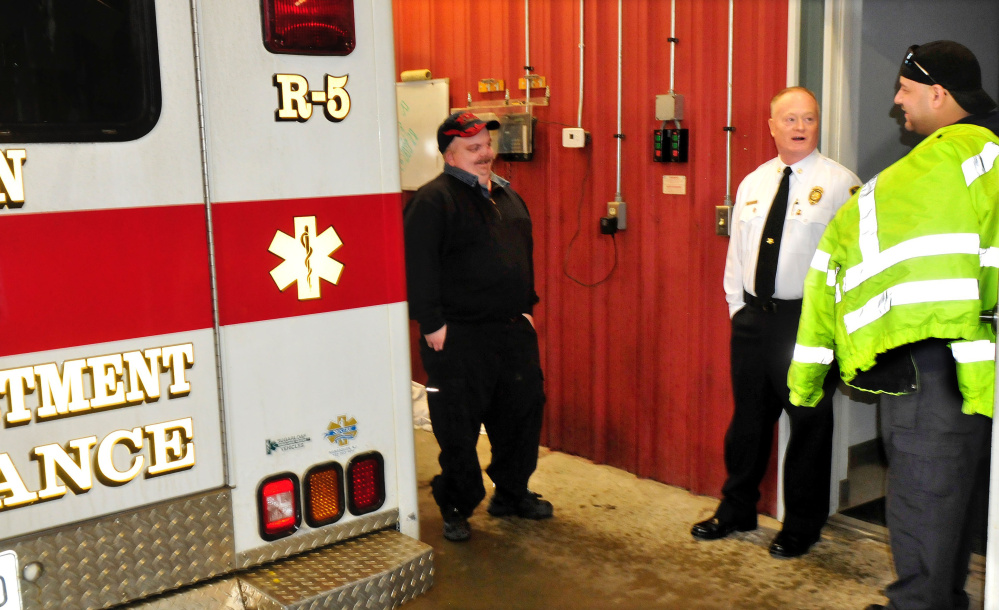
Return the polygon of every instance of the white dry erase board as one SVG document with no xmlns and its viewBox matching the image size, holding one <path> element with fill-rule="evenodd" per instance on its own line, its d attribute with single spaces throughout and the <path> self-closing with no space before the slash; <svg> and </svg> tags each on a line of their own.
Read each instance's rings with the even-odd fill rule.
<svg viewBox="0 0 999 610">
<path fill-rule="evenodd" d="M 418 81 L 402 82 L 396 83 L 400 155 L 401 183 L 402 190 L 415 190 L 442 172 L 444 164 L 437 147 L 436 133 L 438 127 L 449 114 L 449 78 Z"/>
</svg>

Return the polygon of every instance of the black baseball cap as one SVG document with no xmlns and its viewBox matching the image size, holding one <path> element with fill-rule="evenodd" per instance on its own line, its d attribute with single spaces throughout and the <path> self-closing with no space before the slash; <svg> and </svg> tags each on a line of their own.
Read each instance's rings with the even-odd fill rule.
<svg viewBox="0 0 999 610">
<path fill-rule="evenodd" d="M 948 91 L 958 104 L 966 111 L 972 114 L 980 114 L 988 112 L 996 108 L 996 103 L 982 87 L 980 66 L 976 57 L 968 48 L 954 41 L 942 40 L 912 46 L 908 49 L 899 72 L 900 76 L 921 83 L 929 85 L 938 84 Z"/>
<path fill-rule="evenodd" d="M 496 120 L 484 121 L 469 111 L 460 111 L 452 114 L 439 126 L 437 136 L 439 150 L 442 154 L 456 137 L 471 137 L 481 132 L 483 128 L 490 130 L 499 129 L 500 123 Z"/>
</svg>

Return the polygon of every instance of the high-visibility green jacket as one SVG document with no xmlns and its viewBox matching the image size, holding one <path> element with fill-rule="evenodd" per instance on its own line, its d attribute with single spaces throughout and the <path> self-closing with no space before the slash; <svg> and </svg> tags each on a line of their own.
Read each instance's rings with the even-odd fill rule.
<svg viewBox="0 0 999 610">
<path fill-rule="evenodd" d="M 900 160 L 873 178 L 842 207 L 823 235 L 806 277 L 803 307 L 788 383 L 792 404 L 814 406 L 822 396 L 822 382 L 835 356 L 843 380 L 848 384 L 861 372 L 872 368 L 879 354 L 900 346 L 930 338 L 948 339 L 956 362 L 964 412 L 992 416 L 995 369 L 995 335 L 990 324 L 980 321 L 980 312 L 996 307 L 999 258 L 999 161 L 999 139 L 992 131 L 975 125 L 957 124 L 938 129 Z"/>
</svg>

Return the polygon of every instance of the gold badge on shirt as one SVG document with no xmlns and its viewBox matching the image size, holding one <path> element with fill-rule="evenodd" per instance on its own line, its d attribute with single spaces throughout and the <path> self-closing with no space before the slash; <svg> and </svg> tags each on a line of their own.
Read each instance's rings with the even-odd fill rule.
<svg viewBox="0 0 999 610">
<path fill-rule="evenodd" d="M 811 191 L 808 198 L 811 205 L 817 204 L 820 200 L 822 196 L 824 191 L 821 187 L 815 186 Z"/>
</svg>

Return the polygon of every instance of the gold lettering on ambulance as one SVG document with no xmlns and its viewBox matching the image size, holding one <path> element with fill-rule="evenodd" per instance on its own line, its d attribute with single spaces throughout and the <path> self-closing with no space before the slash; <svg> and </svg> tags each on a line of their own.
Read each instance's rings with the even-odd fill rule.
<svg viewBox="0 0 999 610">
<path fill-rule="evenodd" d="M 162 362 L 164 367 L 170 370 L 172 383 L 167 389 L 171 398 L 189 394 L 191 390 L 191 384 L 185 379 L 185 369 L 194 365 L 193 343 L 186 343 L 162 348 Z"/>
<path fill-rule="evenodd" d="M 98 445 L 96 435 L 72 440 L 65 445 L 51 444 L 35 447 L 32 451 L 31 459 L 39 462 L 42 489 L 30 492 L 8 453 L 0 453 L 0 511 L 65 496 L 68 487 L 77 495 L 92 490 L 94 478 L 106 486 L 122 485 L 135 479 L 147 463 L 146 476 L 155 476 L 185 470 L 195 466 L 195 448 L 193 440 L 193 419 L 189 417 L 129 430 L 115 430 L 104 437 Z M 114 463 L 115 449 L 120 446 L 125 449 L 129 460 L 127 470 L 121 470 Z M 145 438 L 149 439 L 149 458 L 142 454 Z"/>
<path fill-rule="evenodd" d="M 279 108 L 276 114 L 277 120 L 291 120 L 304 121 L 309 119 L 312 114 L 312 104 L 306 100 L 309 93 L 307 80 L 303 76 L 292 74 L 274 74 L 274 83 L 279 89 Z"/>
<path fill-rule="evenodd" d="M 93 473 L 90 452 L 93 446 L 97 444 L 97 436 L 90 436 L 69 441 L 68 446 L 75 454 L 75 458 L 70 456 L 68 451 L 62 445 L 52 444 L 35 447 L 32 454 L 41 460 L 41 475 L 42 487 L 38 492 L 38 500 L 47 500 L 63 496 L 67 490 L 67 484 L 77 494 L 89 491 L 93 485 Z M 62 477 L 56 473 L 61 471 Z M 66 484 L 61 486 L 60 480 Z"/>
<path fill-rule="evenodd" d="M 35 389 L 35 378 L 33 366 L 0 371 L 0 396 L 6 394 L 8 399 L 8 411 L 6 415 L 6 421 L 8 426 L 26 423 L 31 419 L 31 413 L 25 404 L 25 394 Z"/>
<path fill-rule="evenodd" d="M 0 508 L 6 508 L 35 503 L 38 498 L 36 492 L 29 492 L 8 454 L 4 453 L 0 455 L 0 475 L 3 479 L 0 483 Z"/>
<path fill-rule="evenodd" d="M 345 89 L 349 75 L 339 76 L 334 76 L 326 74 L 326 93 L 328 100 L 324 107 L 324 111 L 327 118 L 334 122 L 339 122 L 346 118 L 350 111 L 350 99 L 349 95 Z"/>
<path fill-rule="evenodd" d="M 85 398 L 83 386 L 83 374 L 88 362 L 84 359 L 64 361 L 63 366 L 63 371 L 61 375 L 57 364 L 51 363 L 35 366 L 34 371 L 39 383 L 40 405 L 36 412 L 36 420 L 40 421 L 46 419 L 87 411 L 90 407 L 90 401 Z"/>
<path fill-rule="evenodd" d="M 107 435 L 101 442 L 98 448 L 96 459 L 96 476 L 105 486 L 117 486 L 127 483 L 135 478 L 141 470 L 145 462 L 145 457 L 139 453 L 143 445 L 143 430 L 137 427 L 130 430 L 117 430 Z M 115 447 L 119 445 L 127 446 L 132 458 L 130 467 L 124 471 L 118 470 L 113 461 Z"/>
<path fill-rule="evenodd" d="M 26 151 L 22 149 L 17 150 L 9 149 L 5 152 L 0 150 L 0 189 L 0 202 L 4 207 L 19 208 L 24 205 L 24 188 L 22 172 L 22 167 L 26 160 Z"/>
<path fill-rule="evenodd" d="M 159 375 L 162 352 L 161 348 L 151 348 L 141 352 L 137 351 L 127 352 L 122 355 L 127 370 L 130 390 L 125 396 L 126 401 L 133 404 L 144 401 L 151 402 L 156 401 L 160 396 L 160 388 Z"/>
<path fill-rule="evenodd" d="M 92 357 L 87 359 L 87 365 L 92 369 L 92 382 L 93 396 L 90 401 L 91 408 L 96 409 L 125 404 L 125 388 L 122 380 L 123 364 L 122 354 L 114 354 L 105 356 Z"/>
<path fill-rule="evenodd" d="M 0 409 L 0 417 L 8 428 L 30 422 L 32 409 L 38 422 L 68 416 L 79 415 L 95 410 L 158 400 L 161 394 L 160 372 L 170 371 L 171 377 L 168 391 L 170 398 L 186 396 L 191 392 L 191 383 L 186 377 L 186 370 L 194 365 L 193 342 L 171 346 L 64 361 L 61 370 L 57 362 L 0 371 L 0 405 L 6 395 L 7 409 L 5 416 Z M 37 389 L 38 400 L 37 407 L 26 404 L 26 397 Z M 90 389 L 92 395 L 88 399 L 84 388 Z M 89 373 L 90 384 L 84 386 Z"/>
<path fill-rule="evenodd" d="M 191 417 L 162 423 L 147 425 L 144 429 L 145 435 L 150 439 L 151 451 L 151 458 L 147 474 L 153 476 L 186 469 L 195 466 L 195 450 L 193 441 L 193 421 Z"/>
</svg>

